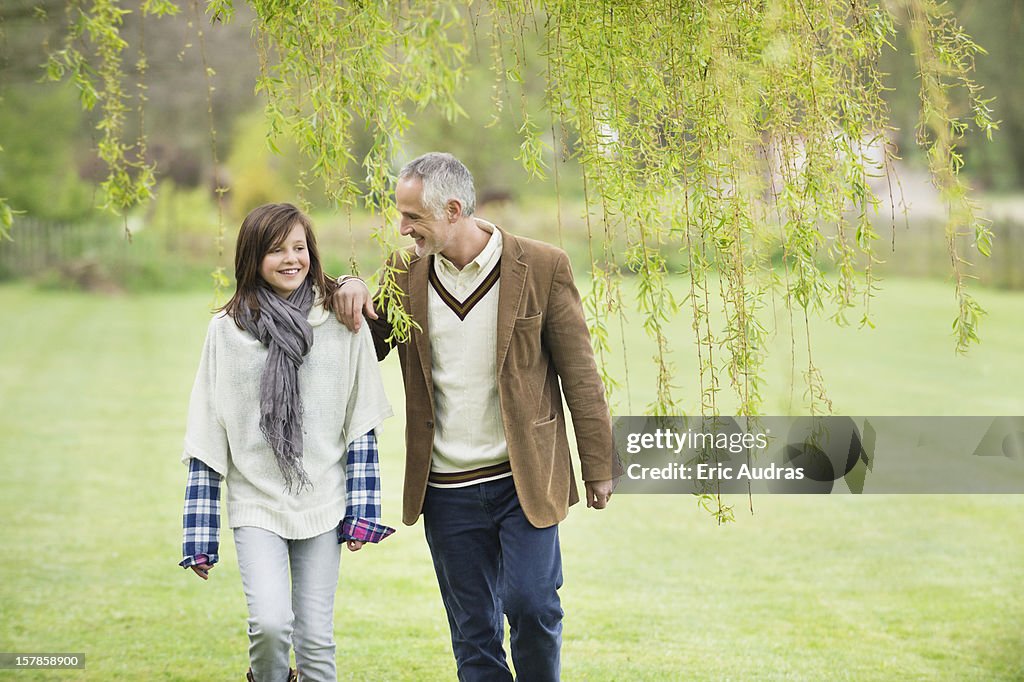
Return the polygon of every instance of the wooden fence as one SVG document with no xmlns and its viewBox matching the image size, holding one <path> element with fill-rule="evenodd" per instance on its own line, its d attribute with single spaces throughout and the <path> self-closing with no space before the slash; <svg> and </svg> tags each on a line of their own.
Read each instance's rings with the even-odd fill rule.
<svg viewBox="0 0 1024 682">
<path fill-rule="evenodd" d="M 114 220 L 82 224 L 51 223 L 18 216 L 12 230 L 13 241 L 0 241 L 0 278 L 32 276 L 57 268 L 100 266 L 113 271 L 122 270 L 145 258 L 160 258 L 175 253 L 196 253 L 200 246 L 174 233 L 159 235 L 140 232 L 130 244 L 121 226 Z M 945 278 L 951 275 L 950 258 L 944 238 L 944 227 L 940 220 L 919 220 L 908 224 L 897 221 L 896 225 L 884 224 L 876 228 L 880 238 L 876 243 L 876 256 L 885 262 L 876 267 L 880 275 Z M 966 271 L 983 285 L 1007 289 L 1024 290 L 1024 224 L 1003 220 L 991 224 L 994 235 L 992 257 L 984 258 L 964 242 L 960 255 L 972 264 Z M 208 250 L 213 240 L 202 239 Z"/>
<path fill-rule="evenodd" d="M 878 266 L 879 273 L 906 276 L 949 278 L 952 274 L 951 258 L 945 237 L 945 226 L 940 220 L 924 220 L 907 224 L 897 221 L 895 226 L 888 224 L 876 227 L 880 239 L 876 242 L 876 256 L 885 262 Z M 992 222 L 993 242 L 991 256 L 987 258 L 978 253 L 967 238 L 960 239 L 958 254 L 971 264 L 964 271 L 977 278 L 978 284 L 1005 289 L 1024 290 L 1024 225 L 1006 221 Z"/>
<path fill-rule="evenodd" d="M 12 241 L 0 241 L 0 276 L 28 276 L 83 259 L 103 259 L 105 263 L 118 259 L 119 253 L 129 246 L 123 229 L 112 223 L 87 223 L 79 224 L 46 222 L 20 216 L 15 219 L 11 232 Z"/>
</svg>

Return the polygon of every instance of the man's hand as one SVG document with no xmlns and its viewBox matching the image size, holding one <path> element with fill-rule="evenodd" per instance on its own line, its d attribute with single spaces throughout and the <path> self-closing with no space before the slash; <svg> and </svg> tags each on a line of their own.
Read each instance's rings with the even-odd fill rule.
<svg viewBox="0 0 1024 682">
<path fill-rule="evenodd" d="M 208 580 L 209 572 L 215 566 L 208 564 L 203 563 L 190 566 L 190 567 L 194 573 L 204 580 Z"/>
<path fill-rule="evenodd" d="M 604 509 L 607 505 L 613 492 L 613 479 L 598 481 L 585 481 L 587 504 L 587 508 Z"/>
<path fill-rule="evenodd" d="M 356 277 L 351 277 L 344 280 L 334 293 L 335 313 L 338 320 L 354 333 L 359 331 L 361 327 L 364 313 L 370 319 L 378 319 L 367 285 L 360 279 Z"/>
<path fill-rule="evenodd" d="M 350 552 L 354 552 L 359 551 L 363 546 L 365 542 L 353 539 L 349 539 L 346 541 L 346 545 Z"/>
</svg>

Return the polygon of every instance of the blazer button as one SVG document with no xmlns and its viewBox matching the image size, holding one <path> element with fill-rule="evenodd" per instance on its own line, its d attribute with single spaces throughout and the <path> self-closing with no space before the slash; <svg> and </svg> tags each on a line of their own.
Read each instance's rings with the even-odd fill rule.
<svg viewBox="0 0 1024 682">
<path fill-rule="evenodd" d="M 426 422 L 426 426 L 429 428 L 433 428 L 434 426 L 434 422 L 431 420 L 427 420 Z"/>
</svg>

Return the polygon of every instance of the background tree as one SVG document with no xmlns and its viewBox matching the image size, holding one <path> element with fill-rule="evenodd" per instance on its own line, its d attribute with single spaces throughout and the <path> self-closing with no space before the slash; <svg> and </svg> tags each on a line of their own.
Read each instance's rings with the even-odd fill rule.
<svg viewBox="0 0 1024 682">
<path fill-rule="evenodd" d="M 1021 90 L 1018 75 L 1024 67 L 1022 24 L 1024 20 L 1024 5 L 1013 0 L 957 0 L 949 4 L 963 24 L 964 29 L 986 49 L 987 57 L 977 61 L 975 68 L 976 78 L 996 100 L 999 122 L 999 144 L 990 144 L 984 130 L 973 128 L 965 133 L 960 145 L 972 180 L 978 187 L 997 192 L 1019 191 L 1024 175 L 1024 94 Z M 892 90 L 885 94 L 893 113 L 894 137 L 907 158 L 919 157 L 923 154 L 915 144 L 915 131 L 919 97 L 915 87 L 898 87 L 899 83 L 915 83 L 917 68 L 909 35 L 900 32 L 893 39 L 894 50 L 885 51 L 880 62 L 882 70 L 888 73 Z M 954 110 L 965 112 L 963 98 L 954 97 L 953 102 Z"/>
</svg>

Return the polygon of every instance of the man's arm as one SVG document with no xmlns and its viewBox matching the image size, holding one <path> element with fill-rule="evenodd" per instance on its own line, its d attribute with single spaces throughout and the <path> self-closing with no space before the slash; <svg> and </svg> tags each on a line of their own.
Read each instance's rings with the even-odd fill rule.
<svg viewBox="0 0 1024 682">
<path fill-rule="evenodd" d="M 394 344 L 387 341 L 392 335 L 392 327 L 387 319 L 387 315 L 379 316 L 376 312 L 377 302 L 371 298 L 368 287 L 361 278 L 354 276 L 339 277 L 339 286 L 335 291 L 335 313 L 338 320 L 354 333 L 360 329 L 364 315 L 369 325 L 378 360 L 382 360 L 387 356 Z"/>
<path fill-rule="evenodd" d="M 611 495 L 614 478 L 622 474 L 621 466 L 617 466 L 612 439 L 610 416 L 602 384 L 594 358 L 582 305 L 568 258 L 564 253 L 560 253 L 555 269 L 543 334 L 562 387 L 573 421 L 582 473 L 586 488 L 588 507 L 603 509 Z"/>
<path fill-rule="evenodd" d="M 364 315 L 371 320 L 378 319 L 368 287 L 361 278 L 352 275 L 339 278 L 339 285 L 334 294 L 335 304 L 335 313 L 338 320 L 354 333 L 358 332 L 361 327 Z"/>
</svg>

